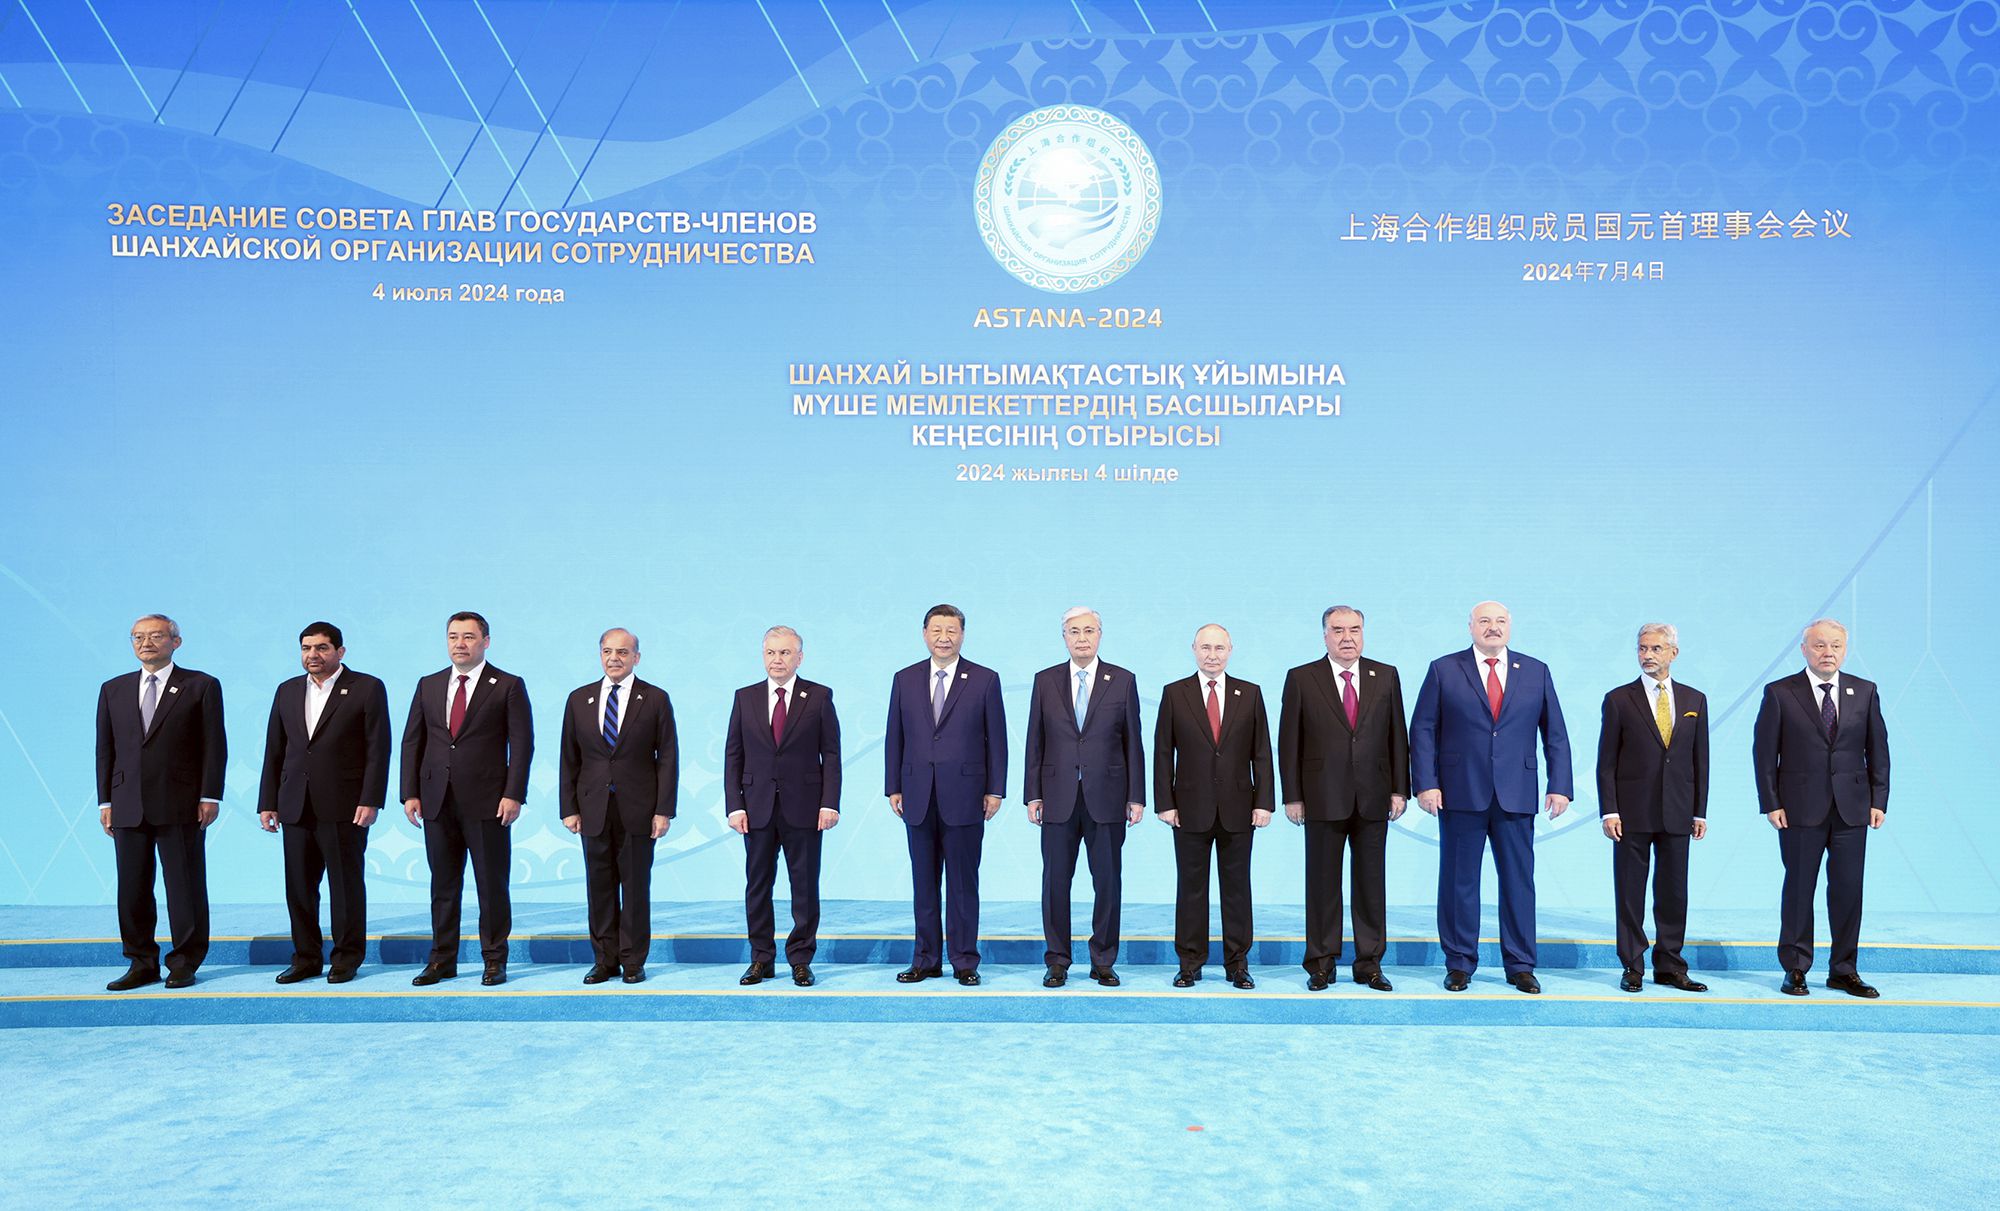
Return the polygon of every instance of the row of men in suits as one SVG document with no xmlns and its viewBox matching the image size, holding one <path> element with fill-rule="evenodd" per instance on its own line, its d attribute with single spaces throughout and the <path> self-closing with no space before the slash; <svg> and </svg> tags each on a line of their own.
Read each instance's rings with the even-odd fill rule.
<svg viewBox="0 0 2000 1211">
<path fill-rule="evenodd" d="M 1477 964 L 1480 877 L 1489 844 L 1500 876 L 1501 954 L 1509 983 L 1536 993 L 1532 827 L 1537 806 L 1558 817 L 1572 794 L 1566 730 L 1546 665 L 1508 649 L 1512 621 L 1500 603 L 1482 602 L 1470 615 L 1471 648 L 1433 661 L 1407 724 L 1397 670 L 1363 656 L 1365 618 L 1351 606 L 1331 606 L 1320 619 L 1327 656 L 1290 670 L 1282 696 L 1276 765 L 1288 819 L 1306 828 L 1307 987 L 1326 987 L 1342 954 L 1342 856 L 1350 854 L 1355 981 L 1384 991 L 1386 825 L 1404 813 L 1412 783 L 1440 829 L 1438 923 L 1450 990 L 1464 990 Z M 97 709 L 101 819 L 118 855 L 120 929 L 131 966 L 113 990 L 157 980 L 155 857 L 166 888 L 174 946 L 165 956 L 169 987 L 192 983 L 208 938 L 202 829 L 216 817 L 226 756 L 220 685 L 173 662 L 179 627 L 156 614 L 132 628 L 140 671 L 106 682 Z M 1819 864 L 1828 861 L 1832 988 L 1873 997 L 1856 972 L 1865 828 L 1880 826 L 1889 788 L 1886 734 L 1872 684 L 1843 674 L 1845 629 L 1821 619 L 1804 634 L 1807 672 L 1768 685 L 1754 734 L 1760 806 L 1779 832 L 1786 873 L 1779 949 L 1788 993 L 1805 993 Z M 474 869 L 485 984 L 507 978 L 509 829 L 524 803 L 534 738 L 524 685 L 484 660 L 491 634 L 482 616 L 462 611 L 447 624 L 449 667 L 420 680 L 404 727 L 400 787 L 406 818 L 423 831 L 432 875 L 433 951 L 416 985 L 455 977 L 464 868 Z M 340 628 L 315 622 L 300 635 L 303 674 L 280 685 L 271 708 L 259 802 L 260 824 L 281 833 L 295 954 L 280 983 L 320 974 L 319 883 L 326 879 L 334 925 L 329 980 L 351 979 L 365 948 L 364 846 L 387 790 L 390 724 L 382 682 L 346 668 Z M 913 873 L 916 952 L 902 983 L 940 977 L 946 954 L 960 984 L 978 984 L 978 869 L 984 826 L 1000 809 L 1007 774 L 1006 730 L 997 674 L 962 657 L 964 613 L 940 604 L 923 621 L 928 658 L 895 674 L 885 738 L 886 795 L 906 828 Z M 1070 892 L 1080 851 L 1092 874 L 1091 977 L 1116 985 L 1123 832 L 1144 817 L 1146 770 L 1136 684 L 1130 672 L 1098 659 L 1103 619 L 1079 607 L 1061 621 L 1069 659 L 1037 674 L 1031 694 L 1025 784 L 1028 819 L 1041 829 L 1046 987 L 1064 985 L 1071 960 Z M 1196 673 L 1162 690 L 1152 769 L 1157 814 L 1176 831 L 1178 987 L 1199 981 L 1207 954 L 1210 863 L 1221 884 L 1224 970 L 1233 985 L 1250 988 L 1250 840 L 1275 814 L 1270 726 L 1259 686 L 1228 676 L 1229 632 L 1211 623 L 1193 641 Z M 604 678 L 573 691 L 564 708 L 559 785 L 560 817 L 582 839 L 594 961 L 585 983 L 642 980 L 649 942 L 652 848 L 675 818 L 679 761 L 672 705 L 665 691 L 637 678 L 638 638 L 616 627 L 599 639 Z M 1613 840 L 1622 986 L 1637 991 L 1645 952 L 1644 881 L 1655 862 L 1655 981 L 1699 992 L 1683 961 L 1688 841 L 1706 832 L 1707 714 L 1704 696 L 1669 677 L 1678 646 L 1673 627 L 1650 623 L 1639 635 L 1640 678 L 1606 694 L 1597 771 L 1604 832 Z M 749 985 L 775 976 L 773 890 L 780 853 L 791 880 L 793 920 L 785 951 L 795 984 L 813 983 L 821 834 L 840 819 L 840 731 L 830 689 L 796 677 L 804 642 L 779 626 L 764 635 L 765 680 L 736 692 L 725 747 L 725 812 L 745 841 Z M 1549 783 L 1537 804 L 1537 742 Z"/>
</svg>

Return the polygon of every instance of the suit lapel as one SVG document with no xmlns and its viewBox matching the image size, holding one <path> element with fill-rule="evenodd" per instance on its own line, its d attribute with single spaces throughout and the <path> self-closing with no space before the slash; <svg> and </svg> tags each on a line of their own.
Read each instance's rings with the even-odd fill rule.
<svg viewBox="0 0 2000 1211">
<path fill-rule="evenodd" d="M 770 685 L 768 677 L 765 682 L 752 689 L 748 706 L 764 739 L 776 750 L 778 744 L 773 731 L 771 719 Z M 794 692 L 788 694 L 787 709 L 788 718 L 787 731 L 789 735 L 794 714 L 793 706 L 798 682 L 794 680 Z"/>
<path fill-rule="evenodd" d="M 971 665 L 961 658 L 956 668 L 954 677 L 945 683 L 946 698 L 941 711 L 937 714 L 933 729 L 940 729 L 956 707 L 963 696 L 970 679 Z M 935 664 L 927 660 L 923 667 L 922 699 L 926 710 L 930 709 L 930 691 L 935 682 Z"/>
<path fill-rule="evenodd" d="M 1475 650 L 1469 649 L 1457 654 L 1458 662 L 1477 698 L 1482 701 L 1487 701 L 1488 697 L 1484 679 L 1484 669 Z M 1505 698 L 1503 692 L 1503 714 L 1505 707 Z"/>
<path fill-rule="evenodd" d="M 1624 699 L 1629 708 L 1636 712 L 1644 730 L 1651 736 L 1655 744 L 1665 748 L 1671 743 L 1660 739 L 1651 692 L 1642 681 L 1636 680 L 1627 684 Z"/>
<path fill-rule="evenodd" d="M 1326 702 L 1332 714 L 1343 728 L 1348 727 L 1345 710 L 1340 700 L 1333 668 L 1327 658 L 1313 662 L 1308 681 Z"/>
<path fill-rule="evenodd" d="M 475 720 L 502 688 L 497 684 L 499 673 L 488 665 L 475 689 L 472 682 L 468 682 L 469 701 L 466 716 L 461 729 L 461 734 L 470 729 Z M 447 704 L 447 723 L 449 717 Z"/>
<path fill-rule="evenodd" d="M 320 714 L 309 735 L 316 736 L 329 725 L 337 712 L 353 675 L 343 669 L 339 677 L 335 679 Z M 295 714 L 303 728 L 308 684 L 310 680 L 309 674 L 300 684 L 298 700 L 294 707 Z"/>
<path fill-rule="evenodd" d="M 1836 723 L 1834 739 L 1827 738 L 1821 722 L 1821 711 L 1818 698 L 1815 694 L 1811 678 L 1803 671 L 1789 679 L 1794 696 L 1802 705 L 1812 727 L 1830 747 L 1838 740 L 1839 727 Z M 1839 704 L 1835 704 L 1838 715 Z"/>
</svg>

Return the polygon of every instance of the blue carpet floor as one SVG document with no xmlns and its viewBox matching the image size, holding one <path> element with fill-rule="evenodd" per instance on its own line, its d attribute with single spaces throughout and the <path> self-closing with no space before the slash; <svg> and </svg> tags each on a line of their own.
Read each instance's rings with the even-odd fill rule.
<svg viewBox="0 0 2000 1211">
<path fill-rule="evenodd" d="M 1297 1026 L 566 1022 L 294 1025 L 223 1031 L 169 1026 L 0 1032 L 0 1139 L 0 1205 L 11 1207 L 1107 1207 L 1985 1206 L 2000 1172 L 1991 1133 L 2000 1109 L 2000 1038 L 1732 1031 Z"/>
</svg>

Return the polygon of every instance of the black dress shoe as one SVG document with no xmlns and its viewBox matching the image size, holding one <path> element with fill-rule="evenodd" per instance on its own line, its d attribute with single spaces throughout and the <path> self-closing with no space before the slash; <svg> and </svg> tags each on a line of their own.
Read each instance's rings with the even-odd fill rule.
<svg viewBox="0 0 2000 1211">
<path fill-rule="evenodd" d="M 1385 992 L 1393 991 L 1393 984 L 1378 971 L 1370 976 L 1365 982 L 1366 986 L 1373 990 Z"/>
<path fill-rule="evenodd" d="M 1619 984 L 1620 990 L 1633 994 L 1642 990 L 1642 972 L 1638 969 L 1628 968 L 1623 970 Z"/>
<path fill-rule="evenodd" d="M 1448 991 L 1455 992 L 1464 991 L 1469 988 L 1470 978 L 1469 973 L 1453 970 L 1448 970 L 1444 983 L 1444 988 Z"/>
<path fill-rule="evenodd" d="M 165 987 L 171 989 L 177 989 L 189 987 L 196 983 L 196 977 L 193 971 L 181 970 L 169 972 L 164 982 Z"/>
<path fill-rule="evenodd" d="M 739 984 L 745 986 L 757 985 L 766 979 L 775 978 L 775 967 L 772 961 L 752 961 L 739 980 Z"/>
<path fill-rule="evenodd" d="M 1806 974 L 1804 970 L 1793 970 L 1787 972 L 1784 981 L 1781 985 L 1781 992 L 1794 996 L 1804 996 L 1809 995 L 1809 989 L 1806 982 Z"/>
<path fill-rule="evenodd" d="M 972 987 L 977 986 L 982 982 L 977 969 L 954 970 L 954 977 L 960 986 Z"/>
<path fill-rule="evenodd" d="M 622 982 L 628 984 L 637 984 L 645 981 L 646 975 L 643 965 L 626 968 L 621 977 Z"/>
<path fill-rule="evenodd" d="M 1047 967 L 1042 983 L 1045 988 L 1056 988 L 1064 986 L 1067 980 L 1067 968 L 1052 965 Z"/>
<path fill-rule="evenodd" d="M 327 980 L 328 984 L 338 984 L 350 982 L 355 978 L 357 969 L 352 967 L 334 967 L 328 972 Z"/>
<path fill-rule="evenodd" d="M 1234 988 L 1247 990 L 1255 988 L 1255 983 L 1247 970 L 1241 968 L 1227 972 L 1227 979 Z"/>
<path fill-rule="evenodd" d="M 291 964 L 275 978 L 276 983 L 283 985 L 293 984 L 307 979 L 316 977 L 321 974 L 321 967 L 307 967 L 296 964 Z"/>
<path fill-rule="evenodd" d="M 599 964 L 593 966 L 583 978 L 583 984 L 588 985 L 594 985 L 606 982 L 619 973 L 616 968 Z"/>
<path fill-rule="evenodd" d="M 1090 977 L 1096 982 L 1105 987 L 1118 987 L 1121 982 L 1114 970 L 1110 967 L 1101 967 L 1093 966 L 1090 971 Z"/>
<path fill-rule="evenodd" d="M 106 987 L 107 991 L 125 991 L 151 984 L 158 981 L 160 977 L 158 968 L 144 967 L 133 963 L 125 974 L 107 983 Z"/>
<path fill-rule="evenodd" d="M 1507 976 L 1508 983 L 1524 994 L 1538 994 L 1542 991 L 1539 983 L 1532 971 L 1518 972 Z"/>
<path fill-rule="evenodd" d="M 917 983 L 927 979 L 941 978 L 943 974 L 942 966 L 924 968 L 912 967 L 896 974 L 897 982 L 907 984 Z"/>
<path fill-rule="evenodd" d="M 1707 984 L 1692 979 L 1685 973 L 1662 974 L 1655 972 L 1654 983 L 1684 991 L 1697 993 L 1708 992 Z"/>
<path fill-rule="evenodd" d="M 1830 989 L 1841 991 L 1853 996 L 1868 999 L 1876 999 L 1880 995 L 1876 988 L 1862 981 L 1856 973 L 1829 975 L 1826 986 Z"/>
<path fill-rule="evenodd" d="M 805 963 L 791 964 L 791 977 L 794 984 L 799 987 L 809 987 L 814 985 L 816 980 L 809 964 Z"/>
<path fill-rule="evenodd" d="M 1325 990 L 1333 980 L 1333 972 L 1313 970 L 1309 971 L 1307 987 L 1309 991 L 1318 991 Z"/>
<path fill-rule="evenodd" d="M 1184 969 L 1179 970 L 1172 983 L 1175 988 L 1187 988 L 1191 987 L 1202 978 L 1201 970 L 1197 969 Z"/>
<path fill-rule="evenodd" d="M 485 986 L 496 986 L 505 983 L 507 978 L 505 963 L 486 963 L 484 968 L 480 983 Z"/>
<path fill-rule="evenodd" d="M 455 966 L 433 962 L 426 965 L 422 972 L 412 980 L 412 984 L 419 987 L 433 985 L 443 980 L 455 978 L 457 973 Z"/>
</svg>

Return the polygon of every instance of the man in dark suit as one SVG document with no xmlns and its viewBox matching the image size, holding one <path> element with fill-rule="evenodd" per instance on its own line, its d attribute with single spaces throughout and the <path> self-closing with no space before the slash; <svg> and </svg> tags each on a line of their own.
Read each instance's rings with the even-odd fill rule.
<svg viewBox="0 0 2000 1211">
<path fill-rule="evenodd" d="M 1289 671 L 1281 703 L 1279 762 L 1288 818 L 1305 829 L 1307 939 L 1304 960 L 1309 990 L 1320 991 L 1334 980 L 1343 945 L 1342 898 L 1342 852 L 1351 845 L 1354 954 L 1351 964 L 1354 981 L 1379 991 L 1393 990 L 1380 965 L 1386 949 L 1386 842 L 1389 824 L 1405 812 L 1409 787 L 1409 747 L 1399 675 L 1394 667 L 1363 658 L 1365 618 L 1359 609 L 1339 604 L 1322 612 L 1322 630 L 1327 656 Z"/>
<path fill-rule="evenodd" d="M 786 955 L 794 985 L 807 988 L 815 982 L 811 969 L 820 917 L 819 880 L 823 833 L 839 822 L 841 776 L 839 723 L 829 688 L 795 676 L 803 657 L 803 641 L 793 628 L 778 625 L 765 632 L 763 654 L 767 679 L 737 690 L 726 732 L 724 786 L 727 824 L 745 838 L 746 880 L 745 907 L 752 962 L 738 983 L 751 986 L 775 976 L 775 927 L 773 897 L 777 859 L 782 849 L 788 873 L 793 926 L 786 940 Z"/>
<path fill-rule="evenodd" d="M 258 806 L 260 825 L 268 833 L 282 830 L 286 894 L 294 952 L 289 965 L 277 978 L 278 984 L 293 984 L 321 973 L 323 938 L 319 923 L 319 884 L 324 874 L 330 899 L 333 942 L 328 979 L 331 984 L 351 981 L 367 950 L 365 856 L 369 830 L 386 800 L 391 738 L 386 688 L 378 678 L 344 668 L 344 638 L 335 624 L 314 621 L 298 636 L 304 674 L 283 682 L 276 690 L 268 724 Z"/>
<path fill-rule="evenodd" d="M 154 891 L 156 856 L 166 894 L 173 945 L 166 955 L 168 988 L 190 987 L 209 947 L 209 925 L 204 831 L 218 816 L 227 758 L 220 684 L 209 675 L 174 665 L 173 654 L 183 643 L 177 623 L 161 614 L 137 619 L 129 636 L 141 670 L 110 679 L 101 686 L 96 715 L 96 775 L 101 827 L 113 839 L 117 873 L 117 912 L 128 972 L 106 984 L 109 991 L 125 991 L 159 980 L 161 954 L 154 935 L 158 914 Z"/>
<path fill-rule="evenodd" d="M 1447 965 L 1446 990 L 1465 991 L 1476 968 L 1480 913 L 1480 884 L 1486 846 L 1491 840 L 1498 875 L 1501 946 L 1507 982 L 1524 993 L 1537 993 L 1533 825 L 1537 806 L 1545 806 L 1551 819 L 1561 816 L 1574 794 L 1566 727 L 1546 664 L 1508 649 L 1512 621 L 1505 606 L 1488 600 L 1474 607 L 1468 624 L 1474 646 L 1432 661 L 1422 685 L 1410 725 L 1412 777 L 1421 808 L 1438 818 L 1440 849 L 1438 925 Z M 1547 796 L 1537 797 L 1536 745 L 1539 734 L 1548 771 Z"/>
<path fill-rule="evenodd" d="M 425 969 L 411 982 L 424 987 L 456 975 L 465 866 L 469 855 L 479 902 L 479 935 L 484 966 L 482 984 L 504 984 L 511 922 L 509 828 L 519 815 L 526 796 L 534 741 L 529 699 L 522 680 L 486 663 L 491 633 L 484 617 L 470 611 L 454 614 L 448 622 L 447 643 L 451 666 L 419 680 L 402 738 L 401 791 L 407 820 L 423 831 L 431 874 L 433 945 Z"/>
<path fill-rule="evenodd" d="M 1682 952 L 1686 929 L 1689 845 L 1705 836 L 1709 765 L 1707 704 L 1703 693 L 1671 678 L 1670 669 L 1678 654 L 1677 632 L 1670 624 L 1652 623 L 1641 628 L 1636 642 L 1642 676 L 1606 694 L 1596 768 L 1602 830 L 1614 843 L 1614 882 L 1617 923 L 1617 950 L 1623 966 L 1620 988 L 1631 993 L 1642 988 L 1642 961 L 1647 948 L 1644 920 L 1646 880 L 1655 855 L 1654 914 L 1656 933 L 1652 963 L 1655 983 L 1693 992 L 1706 992 L 1707 985 L 1691 979 Z"/>
<path fill-rule="evenodd" d="M 962 986 L 978 985 L 978 872 L 985 824 L 1001 808 L 1006 784 L 1006 729 L 999 679 L 992 670 L 960 658 L 966 616 L 954 606 L 942 603 L 927 611 L 923 631 L 930 658 L 900 670 L 893 679 L 885 735 L 885 791 L 892 809 L 905 823 L 912 866 L 915 943 L 912 966 L 896 976 L 902 984 L 940 977 L 945 934 L 944 903 L 948 900 L 950 958 L 956 979 Z"/>
<path fill-rule="evenodd" d="M 1213 852 L 1222 908 L 1223 958 L 1229 983 L 1244 990 L 1255 987 L 1247 966 L 1254 932 L 1250 875 L 1253 832 L 1270 824 L 1275 802 L 1269 726 L 1259 686 L 1226 674 L 1233 645 L 1226 628 L 1211 623 L 1198 629 L 1192 645 L 1198 674 L 1170 683 L 1162 689 L 1155 733 L 1154 762 L 1155 812 L 1172 830 L 1177 873 L 1175 943 L 1179 967 L 1173 986 L 1187 988 L 1199 980 L 1209 952 L 1209 875 Z"/>
<path fill-rule="evenodd" d="M 1814 955 L 1814 904 L 1820 867 L 1825 861 L 1831 946 L 1827 987 L 1859 997 L 1875 999 L 1879 992 L 1860 978 L 1857 968 L 1867 830 L 1883 826 L 1890 785 L 1890 764 L 1886 729 L 1875 684 L 1841 672 L 1847 650 L 1846 627 L 1830 618 L 1811 623 L 1801 639 L 1806 670 L 1766 685 L 1754 729 L 1753 754 L 1760 809 L 1777 831 L 1785 870 L 1778 955 L 1786 976 L 1781 990 L 1790 995 L 1807 995 L 1806 976 Z"/>
<path fill-rule="evenodd" d="M 664 690 L 633 675 L 641 657 L 638 636 L 625 628 L 612 628 L 600 636 L 600 659 L 605 677 L 573 690 L 566 702 L 560 738 L 558 793 L 563 826 L 582 837 L 585 866 L 587 912 L 594 962 L 583 983 L 594 986 L 619 974 L 627 984 L 643 982 L 651 937 L 650 888 L 655 842 L 666 834 L 676 813 L 678 774 L 677 732 L 670 699 Z"/>
<path fill-rule="evenodd" d="M 1091 978 L 1107 988 L 1121 983 L 1114 969 L 1119 943 L 1124 833 L 1144 817 L 1145 768 L 1136 680 L 1128 670 L 1098 660 L 1103 625 L 1097 612 L 1079 606 L 1065 613 L 1061 631 L 1071 658 L 1036 674 L 1032 687 L 1024 775 L 1028 819 L 1041 827 L 1042 897 L 1047 988 L 1063 986 L 1072 958 L 1071 892 L 1079 846 L 1085 850 L 1093 884 L 1094 901 L 1089 949 Z"/>
</svg>

